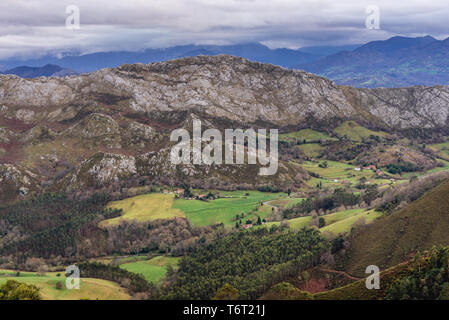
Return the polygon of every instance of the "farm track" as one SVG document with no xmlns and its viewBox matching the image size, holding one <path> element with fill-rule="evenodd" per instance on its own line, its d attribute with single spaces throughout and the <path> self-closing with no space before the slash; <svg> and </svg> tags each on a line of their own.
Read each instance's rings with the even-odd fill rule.
<svg viewBox="0 0 449 320">
<path fill-rule="evenodd" d="M 320 271 L 325 272 L 331 273 L 335 273 L 343 275 L 349 279 L 357 281 L 360 280 L 364 279 L 365 278 L 360 278 L 352 276 L 347 273 L 343 271 L 334 270 L 322 268 L 320 268 Z"/>
</svg>

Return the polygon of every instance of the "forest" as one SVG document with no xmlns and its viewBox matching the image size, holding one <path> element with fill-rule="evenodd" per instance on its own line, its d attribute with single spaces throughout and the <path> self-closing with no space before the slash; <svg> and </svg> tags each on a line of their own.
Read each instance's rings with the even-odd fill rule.
<svg viewBox="0 0 449 320">
<path fill-rule="evenodd" d="M 256 299 L 274 284 L 289 276 L 296 275 L 300 272 L 319 263 L 321 255 L 328 250 L 329 245 L 317 230 L 310 228 L 304 228 L 297 232 L 286 231 L 274 226 L 270 229 L 262 228 L 254 230 L 234 233 L 207 245 L 200 247 L 191 254 L 181 260 L 176 278 L 167 291 L 162 293 L 162 297 L 169 299 L 212 299 L 223 286 L 230 286 L 237 289 L 239 299 Z"/>
</svg>

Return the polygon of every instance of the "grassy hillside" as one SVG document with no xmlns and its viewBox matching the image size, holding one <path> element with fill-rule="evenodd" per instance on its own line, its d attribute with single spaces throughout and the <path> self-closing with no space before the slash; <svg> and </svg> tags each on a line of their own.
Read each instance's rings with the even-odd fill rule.
<svg viewBox="0 0 449 320">
<path fill-rule="evenodd" d="M 40 288 L 41 295 L 44 300 L 77 300 L 81 299 L 102 300 L 128 300 L 130 297 L 128 293 L 116 283 L 107 280 L 88 278 L 80 278 L 80 289 L 74 289 L 70 290 L 65 287 L 65 283 L 66 279 L 62 271 L 58 277 L 56 272 L 51 273 L 47 273 L 43 276 L 37 274 L 32 272 L 21 272 L 19 277 L 9 275 L 16 274 L 16 271 L 0 270 L 0 285 L 11 279 L 17 281 L 35 285 Z M 56 283 L 61 281 L 62 285 L 61 289 L 56 289 Z"/>
<path fill-rule="evenodd" d="M 382 215 L 382 214 L 373 210 L 366 211 L 365 209 L 350 209 L 322 216 L 326 222 L 325 226 L 319 229 L 322 232 L 326 232 L 331 238 L 336 237 L 340 234 L 349 233 L 353 225 L 361 219 L 363 219 L 366 224 L 370 223 Z M 306 217 L 301 217 L 285 220 L 288 224 L 288 228 L 297 230 L 305 227 L 310 227 L 312 224 L 312 216 L 304 216 Z M 269 227 L 275 225 L 279 226 L 281 222 L 278 221 L 274 222 L 268 222 L 262 226 Z"/>
<path fill-rule="evenodd" d="M 117 223 L 121 220 L 126 220 L 149 221 L 159 219 L 168 219 L 178 217 L 185 217 L 185 214 L 181 210 L 173 208 L 174 199 L 174 195 L 170 194 L 145 194 L 110 203 L 108 206 L 110 208 L 123 210 L 123 215 L 119 217 L 107 220 L 101 222 L 100 226 L 105 226 Z"/>
<path fill-rule="evenodd" d="M 314 294 L 313 298 L 317 300 L 377 300 L 385 298 L 386 292 L 390 286 L 395 280 L 404 275 L 407 274 L 409 263 L 403 263 L 383 271 L 380 274 L 380 290 L 373 289 L 369 291 L 366 287 L 366 280 L 364 279 L 355 282 L 342 287 L 327 291 Z"/>
<path fill-rule="evenodd" d="M 301 141 L 306 140 L 306 142 L 320 140 L 336 140 L 336 138 L 331 138 L 328 134 L 314 130 L 310 129 L 304 129 L 302 130 L 301 130 L 284 134 L 280 134 L 279 137 L 280 140 L 292 140 L 296 138 L 297 140 Z"/>
<path fill-rule="evenodd" d="M 400 211 L 391 214 L 374 222 L 354 238 L 350 239 L 350 247 L 346 254 L 345 268 L 348 273 L 356 275 L 362 275 L 367 265 L 377 265 L 382 269 L 399 263 L 407 259 L 411 253 L 417 250 L 426 250 L 435 245 L 445 245 L 449 244 L 449 201 L 449 181 L 445 181 L 437 187 L 425 194 L 419 199 Z"/>
<path fill-rule="evenodd" d="M 362 209 L 355 209 L 351 210 L 347 210 L 324 216 L 327 225 L 320 229 L 321 233 L 326 231 L 330 232 L 335 236 L 344 233 L 349 233 L 352 227 L 355 223 L 361 219 L 366 223 L 370 223 L 381 216 L 382 214 L 373 210 L 365 211 Z"/>
<path fill-rule="evenodd" d="M 389 135 L 385 132 L 379 131 L 373 131 L 359 125 L 353 121 L 346 121 L 341 125 L 333 131 L 341 137 L 346 136 L 352 141 L 361 142 L 362 138 L 366 138 L 371 136 L 386 137 Z"/>
</svg>

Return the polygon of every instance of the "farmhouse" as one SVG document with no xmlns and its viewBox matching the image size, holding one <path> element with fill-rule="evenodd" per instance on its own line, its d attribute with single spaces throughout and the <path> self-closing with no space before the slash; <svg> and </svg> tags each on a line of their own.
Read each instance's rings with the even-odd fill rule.
<svg viewBox="0 0 449 320">
<path fill-rule="evenodd" d="M 185 191 L 183 190 L 185 189 L 178 189 L 173 192 L 178 195 L 183 195 Z"/>
</svg>

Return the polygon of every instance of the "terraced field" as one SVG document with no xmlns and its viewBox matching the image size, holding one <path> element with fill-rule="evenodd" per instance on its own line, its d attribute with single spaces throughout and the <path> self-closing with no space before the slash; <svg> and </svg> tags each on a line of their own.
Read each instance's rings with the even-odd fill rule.
<svg viewBox="0 0 449 320">
<path fill-rule="evenodd" d="M 0 284 L 5 283 L 8 279 L 35 285 L 40 288 L 41 295 L 44 300 L 77 300 L 81 299 L 100 300 L 126 300 L 130 299 L 130 295 L 118 284 L 107 280 L 88 278 L 80 278 L 80 289 L 74 289 L 70 290 L 65 287 L 65 283 L 66 279 L 62 271 L 58 277 L 56 272 L 48 273 L 42 276 L 32 272 L 20 272 L 20 276 L 15 276 L 16 271 L 0 270 Z M 57 281 L 62 283 L 62 288 L 57 290 L 56 286 Z"/>
</svg>

